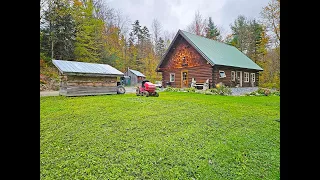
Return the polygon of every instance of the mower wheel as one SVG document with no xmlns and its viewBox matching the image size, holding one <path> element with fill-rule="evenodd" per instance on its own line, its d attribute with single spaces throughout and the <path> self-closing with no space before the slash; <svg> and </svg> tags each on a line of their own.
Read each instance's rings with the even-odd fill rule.
<svg viewBox="0 0 320 180">
<path fill-rule="evenodd" d="M 157 92 L 155 92 L 154 96 L 157 97 L 159 97 L 159 93 Z"/>
<path fill-rule="evenodd" d="M 117 94 L 125 94 L 126 91 L 124 87 L 120 85 L 118 86 L 117 87 Z"/>
<path fill-rule="evenodd" d="M 149 92 L 145 91 L 144 92 L 143 94 L 147 97 L 149 96 Z"/>
</svg>

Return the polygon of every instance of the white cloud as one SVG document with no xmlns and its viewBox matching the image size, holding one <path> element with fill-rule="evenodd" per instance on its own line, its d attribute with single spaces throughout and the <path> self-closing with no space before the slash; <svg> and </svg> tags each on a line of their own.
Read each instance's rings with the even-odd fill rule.
<svg viewBox="0 0 320 180">
<path fill-rule="evenodd" d="M 150 31 L 153 18 L 157 18 L 161 24 L 163 30 L 167 30 L 171 32 L 177 32 L 178 29 L 185 29 L 193 20 L 195 12 L 199 10 L 200 14 L 205 18 L 212 17 L 215 24 L 223 28 L 226 33 L 230 33 L 230 24 L 234 22 L 238 15 L 243 15 L 249 18 L 259 18 L 262 7 L 266 6 L 269 0 L 105 0 L 106 2 L 111 8 L 120 9 L 123 13 L 129 17 L 132 23 L 136 20 L 139 20 L 141 26 L 147 26 Z"/>
</svg>

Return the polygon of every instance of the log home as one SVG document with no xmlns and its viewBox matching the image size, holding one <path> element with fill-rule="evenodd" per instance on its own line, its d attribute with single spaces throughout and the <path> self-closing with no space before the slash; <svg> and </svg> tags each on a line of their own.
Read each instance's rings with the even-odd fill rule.
<svg viewBox="0 0 320 180">
<path fill-rule="evenodd" d="M 97 95 L 108 94 L 117 94 L 117 78 L 125 75 L 118 70 L 111 66 L 106 64 L 100 64 L 80 62 L 72 61 L 56 60 L 52 60 L 53 64 L 58 68 L 60 76 L 60 88 L 59 95 L 70 96 Z"/>
<path fill-rule="evenodd" d="M 159 63 L 156 70 L 158 72 L 162 72 L 162 78 L 163 86 L 170 85 L 171 87 L 182 88 L 190 87 L 192 80 L 199 82 L 204 82 L 209 81 L 209 87 L 215 87 L 216 84 L 221 83 L 230 87 L 251 87 L 258 86 L 259 76 L 259 71 L 264 70 L 260 67 L 235 47 L 213 40 L 200 36 L 189 33 L 185 31 L 179 30 L 172 42 Z"/>
</svg>

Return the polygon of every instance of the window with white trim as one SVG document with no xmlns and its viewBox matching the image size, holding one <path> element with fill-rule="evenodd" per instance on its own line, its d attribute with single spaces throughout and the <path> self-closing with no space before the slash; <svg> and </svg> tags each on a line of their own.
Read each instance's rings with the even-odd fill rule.
<svg viewBox="0 0 320 180">
<path fill-rule="evenodd" d="M 170 73 L 170 82 L 174 82 L 175 80 L 175 73 Z"/>
<path fill-rule="evenodd" d="M 251 73 L 251 82 L 255 82 L 255 73 Z"/>
<path fill-rule="evenodd" d="M 235 71 L 231 71 L 231 80 L 234 81 L 235 81 Z"/>
<path fill-rule="evenodd" d="M 226 76 L 225 72 L 224 71 L 220 71 L 219 69 L 219 72 L 220 78 L 225 78 Z"/>
<path fill-rule="evenodd" d="M 244 72 L 244 82 L 249 82 L 249 73 L 248 72 Z"/>
</svg>

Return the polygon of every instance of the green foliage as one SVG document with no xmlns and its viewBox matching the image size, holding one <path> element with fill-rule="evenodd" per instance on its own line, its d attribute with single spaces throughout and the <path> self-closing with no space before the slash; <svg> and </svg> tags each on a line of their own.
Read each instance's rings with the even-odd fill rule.
<svg viewBox="0 0 320 180">
<path fill-rule="evenodd" d="M 196 90 L 196 88 L 195 87 L 192 87 L 188 88 L 183 89 L 188 92 L 195 92 Z"/>
<path fill-rule="evenodd" d="M 220 85 L 215 88 L 207 89 L 204 93 L 204 94 L 209 95 L 221 95 L 225 96 L 233 94 L 232 93 L 231 89 L 223 85 Z"/>
<path fill-rule="evenodd" d="M 73 54 L 74 49 L 75 29 L 75 22 L 72 13 L 72 9 L 69 1 L 65 0 L 52 0 L 48 2 L 48 7 L 44 14 L 44 22 L 41 22 L 40 31 L 40 52 L 44 54 L 52 59 L 59 59 L 70 60 L 74 59 L 74 52 Z"/>
<path fill-rule="evenodd" d="M 76 34 L 75 47 L 74 51 L 75 57 L 78 61 L 88 62 L 99 63 L 101 55 L 98 50 L 103 46 L 102 42 L 102 33 L 104 25 L 103 21 L 94 17 L 93 14 L 94 10 L 93 1 L 87 1 L 85 6 L 74 6 L 74 12 L 75 10 L 74 16 L 76 23 Z"/>
<path fill-rule="evenodd" d="M 220 95 L 231 95 L 232 93 L 231 89 L 230 88 L 223 85 L 219 86 L 215 89 L 217 89 L 217 93 Z"/>
<path fill-rule="evenodd" d="M 245 94 L 247 95 L 245 96 L 270 96 L 272 95 L 276 96 L 280 96 L 280 91 L 268 89 L 269 88 L 259 88 L 259 89 L 253 92 Z"/>
<path fill-rule="evenodd" d="M 169 92 L 178 92 L 181 90 L 179 88 L 167 87 L 167 89 L 166 87 L 164 91 Z"/>
<path fill-rule="evenodd" d="M 69 97 L 40 97 L 40 179 L 44 180 L 49 179 L 280 179 L 280 122 L 280 100 L 279 96 L 250 97 L 242 96 L 238 97 L 228 96 L 209 96 L 193 93 L 163 92 L 158 98 L 146 98 L 131 94 L 103 96 Z"/>
<path fill-rule="evenodd" d="M 217 27 L 218 26 L 214 25 L 214 22 L 213 22 L 211 17 L 209 17 L 209 21 L 207 27 L 205 28 L 206 34 L 206 38 L 212 39 L 215 40 L 221 41 L 221 37 L 220 32 Z"/>
</svg>

